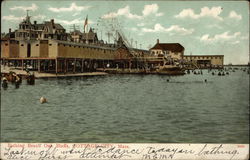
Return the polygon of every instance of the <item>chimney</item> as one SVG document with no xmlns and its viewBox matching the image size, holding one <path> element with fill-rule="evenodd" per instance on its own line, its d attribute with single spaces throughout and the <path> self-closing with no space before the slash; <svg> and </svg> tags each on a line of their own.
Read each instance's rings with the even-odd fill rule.
<svg viewBox="0 0 250 160">
<path fill-rule="evenodd" d="M 37 21 L 34 21 L 35 26 L 37 23 Z"/>
<path fill-rule="evenodd" d="M 157 39 L 157 44 L 159 44 L 159 39 Z"/>
<path fill-rule="evenodd" d="M 54 29 L 54 19 L 51 19 L 51 22 Z"/>
<path fill-rule="evenodd" d="M 9 28 L 9 33 L 11 33 L 11 28 Z"/>
</svg>

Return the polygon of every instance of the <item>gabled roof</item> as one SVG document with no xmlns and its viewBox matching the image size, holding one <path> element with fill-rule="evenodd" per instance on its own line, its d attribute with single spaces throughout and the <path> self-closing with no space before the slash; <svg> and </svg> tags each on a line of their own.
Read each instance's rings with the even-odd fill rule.
<svg viewBox="0 0 250 160">
<path fill-rule="evenodd" d="M 155 49 L 168 50 L 174 52 L 181 52 L 185 49 L 184 48 L 181 44 L 177 43 L 158 43 L 152 48 L 150 49 Z"/>
<path fill-rule="evenodd" d="M 35 28 L 38 30 L 43 30 L 43 29 L 45 25 L 43 24 L 34 24 Z"/>
<path fill-rule="evenodd" d="M 54 23 L 56 24 L 54 24 L 56 29 L 60 29 L 63 30 L 64 29 L 62 25 L 60 24 Z"/>
<path fill-rule="evenodd" d="M 82 40 L 83 39 L 94 40 L 94 39 L 98 40 L 97 35 L 97 34 L 93 32 L 88 32 L 90 33 L 84 33 L 82 34 L 83 36 Z"/>
<path fill-rule="evenodd" d="M 3 39 L 14 38 L 15 38 L 15 32 L 9 32 L 11 33 L 7 33 L 3 38 Z"/>
<path fill-rule="evenodd" d="M 98 40 L 97 33 L 94 32 L 92 28 L 90 28 L 88 33 L 82 33 L 82 39 L 87 40 L 85 39 L 92 40 Z"/>
<path fill-rule="evenodd" d="M 48 28 L 48 33 L 53 34 L 53 29 L 60 30 L 64 29 L 60 24 L 54 23 L 54 26 L 53 23 L 50 21 L 45 21 L 44 25 Z"/>
</svg>

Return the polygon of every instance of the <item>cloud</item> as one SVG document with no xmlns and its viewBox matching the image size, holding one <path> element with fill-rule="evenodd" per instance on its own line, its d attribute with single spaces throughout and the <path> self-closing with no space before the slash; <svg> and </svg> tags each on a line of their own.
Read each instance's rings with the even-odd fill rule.
<svg viewBox="0 0 250 160">
<path fill-rule="evenodd" d="M 22 17 L 17 17 L 13 15 L 9 15 L 7 16 L 3 16 L 2 18 L 3 20 L 14 21 L 21 21 L 26 18 L 24 16 Z"/>
<path fill-rule="evenodd" d="M 130 28 L 131 31 L 137 31 L 139 30 L 135 27 Z"/>
<path fill-rule="evenodd" d="M 161 13 L 156 13 L 156 16 L 159 17 L 159 16 L 163 16 L 164 15 L 161 11 Z"/>
<path fill-rule="evenodd" d="M 5 20 L 14 22 L 18 22 L 24 20 L 26 17 L 25 16 L 17 17 L 13 15 L 9 15 L 7 16 L 3 16 L 2 19 Z M 30 17 L 35 20 L 40 20 L 38 19 L 43 20 L 47 17 L 44 15 L 39 14 L 39 15 L 34 16 Z"/>
<path fill-rule="evenodd" d="M 128 5 L 123 8 L 118 9 L 117 12 L 111 12 L 102 16 L 102 18 L 106 19 L 113 18 L 120 16 L 124 16 L 130 19 L 140 19 L 143 17 L 135 14 L 130 13 L 130 7 Z"/>
<path fill-rule="evenodd" d="M 188 9 L 184 9 L 177 15 L 175 15 L 175 18 L 185 18 L 198 19 L 204 17 L 210 17 L 214 18 L 218 20 L 223 20 L 223 18 L 219 16 L 222 11 L 222 7 L 218 6 L 219 7 L 213 7 L 210 9 L 207 7 L 205 7 L 201 8 L 201 12 L 199 14 L 195 14 L 194 10 L 190 8 Z"/>
<path fill-rule="evenodd" d="M 244 40 L 248 40 L 249 38 L 249 36 L 241 36 L 241 39 Z M 248 35 L 248 34 L 247 33 L 247 35 Z"/>
<path fill-rule="evenodd" d="M 32 3 L 32 5 L 30 6 L 15 6 L 9 9 L 12 10 L 20 10 L 24 11 L 28 10 L 32 11 L 36 11 L 38 8 L 36 4 Z"/>
<path fill-rule="evenodd" d="M 237 41 L 231 42 L 231 44 L 239 44 L 240 42 L 238 39 Z"/>
<path fill-rule="evenodd" d="M 149 5 L 145 5 L 143 10 L 142 13 L 144 17 L 150 15 L 151 14 L 155 14 L 157 16 L 161 16 L 164 14 L 162 13 L 158 13 L 158 10 L 159 8 L 157 4 L 153 4 Z"/>
<path fill-rule="evenodd" d="M 80 14 L 81 13 L 77 12 L 72 15 L 72 16 L 76 16 Z"/>
<path fill-rule="evenodd" d="M 212 24 L 205 26 L 208 28 L 213 28 L 222 29 L 223 27 L 217 24 Z"/>
<path fill-rule="evenodd" d="M 141 32 L 137 34 L 139 35 L 137 36 L 143 36 L 145 34 Z"/>
<path fill-rule="evenodd" d="M 40 15 L 33 16 L 31 17 L 35 20 L 39 19 L 42 20 L 43 20 L 47 17 L 44 15 L 38 14 Z"/>
<path fill-rule="evenodd" d="M 130 10 L 130 6 L 128 6 L 128 5 L 123 8 L 118 9 L 116 12 L 111 12 L 102 16 L 102 18 L 106 19 L 113 18 L 120 16 L 123 16 L 130 19 L 142 19 L 150 15 L 154 14 L 156 16 L 161 16 L 164 14 L 162 13 L 158 13 L 158 10 L 159 8 L 157 4 L 154 4 L 150 5 L 145 5 L 143 11 L 142 10 L 142 15 L 132 14 Z"/>
<path fill-rule="evenodd" d="M 55 22 L 60 23 L 67 25 L 80 24 L 84 24 L 84 21 L 86 20 L 78 18 L 77 19 L 69 20 L 55 19 Z M 88 24 L 93 24 L 94 22 L 88 19 Z"/>
<path fill-rule="evenodd" d="M 145 23 L 141 23 L 137 24 L 137 26 L 141 27 L 145 25 Z"/>
<path fill-rule="evenodd" d="M 237 14 L 235 11 L 232 11 L 230 12 L 228 17 L 233 19 L 240 20 L 242 19 L 242 15 L 241 14 Z"/>
<path fill-rule="evenodd" d="M 71 3 L 71 6 L 68 8 L 63 8 L 65 7 L 59 8 L 57 8 L 51 7 L 47 9 L 53 12 L 64 12 L 77 11 L 81 11 L 86 10 L 90 8 L 90 6 L 78 6 L 74 3 Z"/>
<path fill-rule="evenodd" d="M 158 33 L 162 32 L 169 33 L 171 35 L 176 34 L 185 35 L 192 34 L 194 31 L 194 29 L 186 29 L 182 27 L 181 27 L 178 25 L 173 25 L 168 28 L 164 28 L 161 24 L 157 23 L 157 25 L 156 23 L 153 29 L 147 28 L 142 28 L 142 31 L 145 32 L 149 32 Z"/>
<path fill-rule="evenodd" d="M 215 42 L 224 41 L 222 42 L 227 41 L 233 40 L 235 39 L 241 35 L 241 32 L 236 32 L 233 34 L 229 34 L 229 31 L 219 34 L 214 35 L 213 37 L 208 34 L 206 34 L 200 37 L 200 41 L 207 43 L 211 43 Z"/>
</svg>

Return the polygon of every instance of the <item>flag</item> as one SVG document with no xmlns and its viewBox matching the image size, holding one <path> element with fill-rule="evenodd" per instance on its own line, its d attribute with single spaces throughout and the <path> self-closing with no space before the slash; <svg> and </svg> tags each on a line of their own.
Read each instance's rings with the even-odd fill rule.
<svg viewBox="0 0 250 160">
<path fill-rule="evenodd" d="M 85 33 L 85 29 L 88 23 L 88 14 L 85 20 L 84 27 L 84 31 Z"/>
</svg>

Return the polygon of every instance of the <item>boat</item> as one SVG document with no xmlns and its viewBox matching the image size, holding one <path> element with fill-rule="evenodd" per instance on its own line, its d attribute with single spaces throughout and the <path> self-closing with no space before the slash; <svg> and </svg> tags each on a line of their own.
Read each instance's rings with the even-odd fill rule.
<svg viewBox="0 0 250 160">
<path fill-rule="evenodd" d="M 183 75 L 185 74 L 185 70 L 178 66 L 172 65 L 163 65 L 165 66 L 161 66 L 157 69 L 157 73 L 163 75 Z"/>
</svg>

